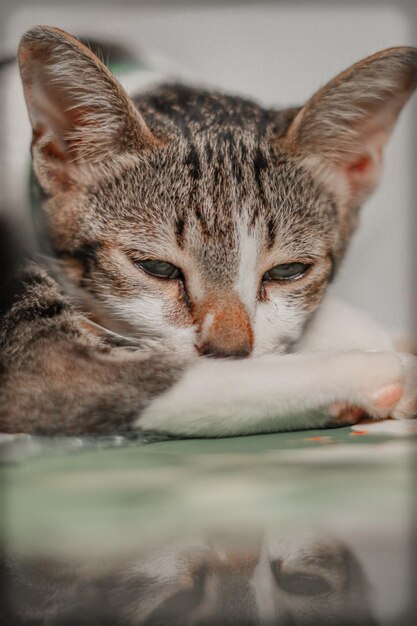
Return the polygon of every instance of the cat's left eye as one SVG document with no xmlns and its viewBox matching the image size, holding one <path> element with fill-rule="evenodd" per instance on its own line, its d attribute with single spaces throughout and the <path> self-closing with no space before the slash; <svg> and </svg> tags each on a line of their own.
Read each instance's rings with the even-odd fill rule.
<svg viewBox="0 0 417 626">
<path fill-rule="evenodd" d="M 135 260 L 134 262 L 136 266 L 140 267 L 142 269 L 147 273 L 158 278 L 171 279 L 182 279 L 182 274 L 180 269 L 170 263 L 165 261 L 155 260 Z"/>
<path fill-rule="evenodd" d="M 282 264 L 274 267 L 267 271 L 263 276 L 263 281 L 286 281 L 293 280 L 300 277 L 305 274 L 310 267 L 310 265 L 304 263 L 298 262 L 294 262 L 292 263 Z"/>
</svg>

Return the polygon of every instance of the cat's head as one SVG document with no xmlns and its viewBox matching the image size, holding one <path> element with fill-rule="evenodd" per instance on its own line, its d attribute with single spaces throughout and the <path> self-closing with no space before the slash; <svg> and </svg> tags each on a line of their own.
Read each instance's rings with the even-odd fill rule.
<svg viewBox="0 0 417 626">
<path fill-rule="evenodd" d="M 289 537 L 281 532 L 274 531 L 262 536 L 234 533 L 233 537 L 211 533 L 209 538 L 186 536 L 183 540 L 136 551 L 134 540 L 128 557 L 123 553 L 118 556 L 114 546 L 110 553 L 95 558 L 89 553 L 71 558 L 9 558 L 6 570 L 8 576 L 10 604 L 18 623 L 36 619 L 51 626 L 93 623 L 116 626 L 214 626 L 273 626 L 357 625 L 376 626 L 370 586 L 364 568 L 351 548 L 337 539 L 314 536 Z"/>
<path fill-rule="evenodd" d="M 121 319 L 138 332 L 162 337 L 170 343 L 187 342 L 202 354 L 217 356 L 242 356 L 287 350 L 297 341 L 336 271 L 356 224 L 358 208 L 378 184 L 384 147 L 401 109 L 417 84 L 417 49 L 397 48 L 382 51 L 352 66 L 321 89 L 301 108 L 272 112 L 244 99 L 180 85 L 162 85 L 131 100 L 108 70 L 91 51 L 63 31 L 49 27 L 35 27 L 23 37 L 19 51 L 20 68 L 33 132 L 32 154 L 36 175 L 47 197 L 44 207 L 53 246 L 75 279 L 99 298 L 114 319 Z"/>
</svg>

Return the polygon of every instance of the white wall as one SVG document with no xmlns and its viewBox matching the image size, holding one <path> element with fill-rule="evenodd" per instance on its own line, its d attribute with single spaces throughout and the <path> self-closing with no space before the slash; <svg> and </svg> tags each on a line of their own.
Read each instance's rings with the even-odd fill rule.
<svg viewBox="0 0 417 626">
<path fill-rule="evenodd" d="M 139 50 L 158 52 L 174 64 L 187 69 L 200 81 L 255 97 L 269 105 L 301 104 L 318 87 L 349 64 L 379 49 L 395 45 L 412 44 L 412 26 L 408 15 L 393 6 L 350 6 L 346 4 L 324 6 L 311 2 L 303 6 L 287 4 L 264 4 L 206 7 L 163 7 L 96 9 L 86 2 L 84 9 L 67 6 L 53 7 L 36 3 L 13 13 L 2 48 L 14 48 L 25 29 L 36 23 L 49 23 L 80 34 L 104 34 L 111 38 L 128 40 Z M 413 107 L 409 106 L 402 116 L 387 151 L 385 176 L 381 187 L 363 211 L 361 228 L 354 241 L 335 287 L 336 292 L 346 300 L 368 311 L 388 327 L 403 332 L 411 330 L 413 323 L 411 294 L 416 285 L 412 270 L 413 227 L 416 223 L 412 186 L 414 171 L 411 152 L 416 140 L 412 135 Z"/>
</svg>

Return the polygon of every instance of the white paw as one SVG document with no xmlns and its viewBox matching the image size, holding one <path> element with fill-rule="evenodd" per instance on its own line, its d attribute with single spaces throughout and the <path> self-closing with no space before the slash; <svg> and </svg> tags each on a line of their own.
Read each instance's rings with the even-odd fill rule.
<svg viewBox="0 0 417 626">
<path fill-rule="evenodd" d="M 393 418 L 400 419 L 409 418 L 417 415 L 417 357 L 413 355 L 405 353 L 398 353 L 401 359 L 404 371 L 403 386 L 403 392 L 399 401 L 396 405 L 392 414 Z"/>
<path fill-rule="evenodd" d="M 362 400 L 360 404 L 369 415 L 378 418 L 392 417 L 396 419 L 404 419 L 414 417 L 417 413 L 417 357 L 406 353 L 383 353 L 373 355 L 381 357 L 378 371 L 374 371 L 375 377 L 384 380 L 375 385 L 376 379 L 368 389 L 362 391 Z"/>
</svg>

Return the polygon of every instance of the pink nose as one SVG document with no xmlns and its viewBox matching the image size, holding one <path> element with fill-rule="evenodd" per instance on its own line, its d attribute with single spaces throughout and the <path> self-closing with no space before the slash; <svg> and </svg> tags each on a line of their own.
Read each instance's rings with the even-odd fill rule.
<svg viewBox="0 0 417 626">
<path fill-rule="evenodd" d="M 235 294 L 230 294 L 211 294 L 195 312 L 196 321 L 199 328 L 197 343 L 196 347 L 201 355 L 215 357 L 245 358 L 251 354 L 253 347 L 253 332 L 249 318 L 244 306 Z"/>
<path fill-rule="evenodd" d="M 196 346 L 199 353 L 203 356 L 208 356 L 218 358 L 226 357 L 239 358 L 244 358 L 250 355 L 252 348 L 249 342 L 244 343 L 231 347 L 226 346 L 222 344 L 206 342 Z"/>
</svg>

